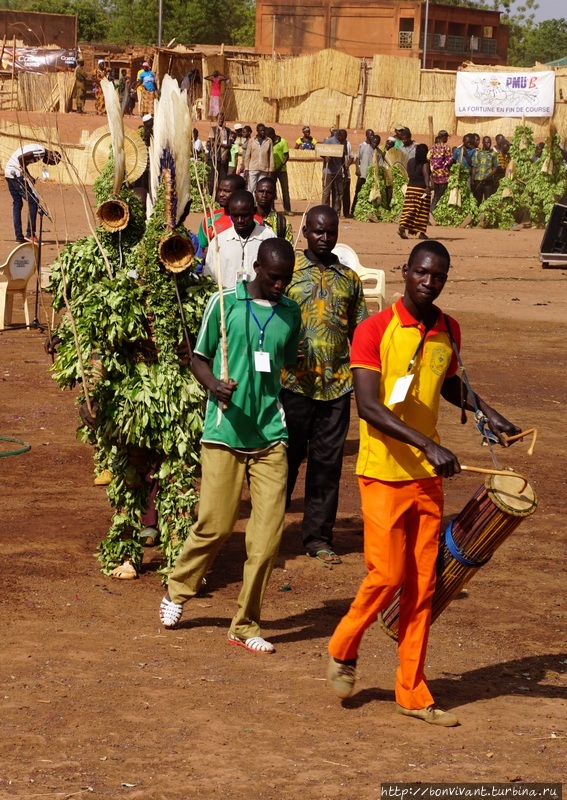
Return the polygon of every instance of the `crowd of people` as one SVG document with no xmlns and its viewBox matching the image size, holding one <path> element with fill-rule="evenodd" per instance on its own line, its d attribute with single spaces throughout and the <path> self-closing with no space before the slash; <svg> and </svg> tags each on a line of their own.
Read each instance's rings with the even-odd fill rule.
<svg viewBox="0 0 567 800">
<path fill-rule="evenodd" d="M 145 60 L 136 74 L 136 79 L 132 81 L 126 68 L 121 68 L 119 73 L 109 68 L 104 59 L 99 59 L 95 69 L 90 78 L 85 66 L 84 58 L 79 57 L 74 71 L 75 83 L 73 94 L 77 113 L 84 114 L 88 87 L 90 82 L 94 98 L 95 114 L 100 115 L 106 115 L 106 108 L 101 83 L 104 77 L 113 83 L 119 96 L 121 107 L 124 114 L 133 114 L 137 109 L 137 115 L 142 117 L 154 111 L 154 101 L 157 95 L 157 79 L 149 61 Z"/>
<path fill-rule="evenodd" d="M 343 700 L 354 692 L 358 651 L 363 634 L 404 584 L 400 608 L 399 649 L 400 666 L 396 680 L 397 712 L 438 726 L 457 726 L 457 715 L 437 707 L 428 688 L 424 670 L 443 505 L 442 479 L 461 471 L 456 454 L 439 444 L 436 428 L 440 396 L 463 411 L 480 407 L 491 429 L 500 439 L 520 431 L 479 397 L 463 391 L 456 354 L 461 342 L 459 324 L 434 305 L 448 278 L 451 258 L 443 245 L 432 240 L 415 246 L 403 268 L 405 294 L 389 309 L 369 317 L 359 277 L 334 254 L 339 232 L 339 215 L 328 205 L 313 206 L 307 213 L 302 231 L 307 247 L 294 253 L 291 245 L 263 223 L 256 210 L 263 184 L 274 191 L 274 179 L 265 176 L 256 185 L 256 197 L 244 189 L 244 177 L 232 173 L 219 182 L 219 211 L 203 220 L 199 236 L 207 252 L 204 270 L 224 288 L 224 324 L 218 292 L 210 299 L 194 351 L 193 374 L 209 393 L 202 443 L 202 477 L 199 513 L 171 575 L 159 611 L 164 628 L 177 628 L 187 602 L 195 597 L 221 545 L 230 536 L 237 517 L 243 481 L 247 478 L 253 507 L 246 531 L 246 559 L 237 610 L 228 633 L 228 643 L 255 653 L 273 654 L 275 647 L 261 635 L 261 610 L 264 593 L 275 559 L 301 463 L 306 459 L 302 536 L 304 551 L 327 566 L 342 564 L 332 539 L 338 507 L 344 445 L 350 421 L 350 403 L 354 392 L 362 427 L 357 471 L 362 500 L 367 574 L 346 616 L 340 622 L 329 644 L 328 683 Z M 223 323 L 227 332 L 228 376 L 221 373 Z"/>
<path fill-rule="evenodd" d="M 275 180 L 268 174 L 257 179 L 254 194 L 245 189 L 245 176 L 233 172 L 220 179 L 217 193 L 218 211 L 204 217 L 198 236 L 206 253 L 204 271 L 223 288 L 224 313 L 218 292 L 209 301 L 194 350 L 193 373 L 209 394 L 202 441 L 202 477 L 199 513 L 172 572 L 158 610 L 163 627 L 173 629 L 180 623 L 186 603 L 195 597 L 220 547 L 230 537 L 237 517 L 244 478 L 248 480 L 252 509 L 245 536 L 246 558 L 237 610 L 228 631 L 228 643 L 254 653 L 272 654 L 276 648 L 261 635 L 261 606 L 302 462 L 306 460 L 302 530 L 303 550 L 329 568 L 343 563 L 333 544 L 344 450 L 353 392 L 361 421 L 361 438 L 357 472 L 362 500 L 367 574 L 346 616 L 340 622 L 329 644 L 328 685 L 343 700 L 354 692 L 358 651 L 363 634 L 402 586 L 396 700 L 398 713 L 441 726 L 457 726 L 457 715 L 437 707 L 428 688 L 424 670 L 443 505 L 442 479 L 461 471 L 456 454 L 439 444 L 436 428 L 440 396 L 463 411 L 481 408 L 490 428 L 501 440 L 520 431 L 479 397 L 463 391 L 456 354 L 461 340 L 459 324 L 434 305 L 449 276 L 450 256 L 443 244 L 432 241 L 418 243 L 403 268 L 405 294 L 389 309 L 369 317 L 360 278 L 333 253 L 339 235 L 339 214 L 327 204 L 309 209 L 302 231 L 307 247 L 294 252 L 284 233 L 267 226 L 275 195 Z M 228 373 L 222 373 L 222 330 L 224 325 L 228 351 Z M 257 141 L 260 150 L 266 137 L 262 130 Z"/>
<path fill-rule="evenodd" d="M 307 460 L 303 497 L 302 542 L 305 553 L 326 567 L 341 565 L 334 540 L 344 448 L 354 395 L 361 426 L 357 472 L 361 496 L 367 573 L 348 612 L 339 623 L 329 643 L 328 682 L 338 698 L 345 699 L 354 692 L 358 651 L 364 633 L 403 585 L 399 617 L 398 651 L 400 660 L 395 690 L 398 713 L 441 726 L 457 726 L 457 716 L 435 705 L 424 672 L 443 507 L 443 480 L 461 471 L 457 455 L 440 444 L 436 428 L 441 397 L 464 412 L 480 409 L 501 445 L 520 430 L 464 385 L 459 373 L 460 327 L 435 304 L 450 275 L 450 254 L 439 241 L 419 241 L 403 266 L 404 294 L 390 307 L 370 317 L 359 276 L 335 255 L 340 215 L 351 217 L 350 165 L 356 163 L 357 195 L 382 141 L 370 128 L 355 157 L 344 129 L 332 130 L 323 143 L 335 148 L 324 155 L 322 203 L 307 210 L 301 232 L 307 247 L 294 251 L 292 232 L 284 214 L 275 212 L 276 187 L 280 183 L 286 213 L 291 211 L 285 173 L 290 148 L 272 127 L 235 125 L 230 131 L 220 110 L 205 147 L 193 130 L 193 155 L 208 160 L 217 207 L 203 217 L 195 242 L 204 255 L 195 270 L 216 282 L 218 290 L 209 299 L 193 349 L 190 369 L 208 394 L 201 445 L 201 479 L 198 517 L 170 574 L 159 609 L 160 623 L 169 630 L 179 625 L 185 606 L 198 592 L 219 549 L 232 532 L 238 514 L 243 483 L 248 480 L 252 508 L 245 535 L 246 557 L 237 608 L 228 632 L 228 644 L 259 654 L 275 653 L 274 645 L 261 635 L 261 605 L 277 553 L 302 462 Z M 395 146 L 406 155 L 410 180 L 399 233 L 419 231 L 432 186 L 456 158 L 471 165 L 471 180 L 484 184 L 499 157 L 484 145 L 471 151 L 469 138 L 457 155 L 416 143 L 403 125 L 385 142 L 385 151 Z M 308 151 L 318 144 L 306 126 L 294 146 Z M 143 92 L 156 91 L 143 79 L 150 66 L 146 63 L 138 82 Z M 446 147 L 447 133 L 441 130 L 435 143 Z"/>
</svg>

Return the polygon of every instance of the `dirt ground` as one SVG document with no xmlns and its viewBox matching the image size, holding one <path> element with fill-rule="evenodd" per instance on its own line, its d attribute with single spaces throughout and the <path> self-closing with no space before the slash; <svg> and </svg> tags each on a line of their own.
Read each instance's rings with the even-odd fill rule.
<svg viewBox="0 0 567 800">
<path fill-rule="evenodd" d="M 359 498 L 354 473 L 358 431 L 354 410 L 346 451 L 335 545 L 344 563 L 329 570 L 303 554 L 300 540 L 301 490 L 288 513 L 281 552 L 265 598 L 263 632 L 278 648 L 274 657 L 256 656 L 226 646 L 226 632 L 235 608 L 244 556 L 242 535 L 249 507 L 244 500 L 237 531 L 215 562 L 205 593 L 188 605 L 179 630 L 161 630 L 157 611 L 162 592 L 156 573 L 160 554 L 148 549 L 141 579 L 122 583 L 102 576 L 93 555 L 111 517 L 104 489 L 94 487 L 91 451 L 75 439 L 77 420 L 72 393 L 60 393 L 51 376 L 38 331 L 7 330 L 0 334 L 0 434 L 29 441 L 31 452 L 2 460 L 2 543 L 0 691 L 0 798 L 142 798 L 146 800 L 297 800 L 369 800 L 379 798 L 382 781 L 486 782 L 561 781 L 566 771 L 565 535 L 561 505 L 565 498 L 564 419 L 567 384 L 566 332 L 567 269 L 543 270 L 536 257 L 543 232 L 532 229 L 514 232 L 433 228 L 429 231 L 450 249 L 454 268 L 440 304 L 463 325 L 463 357 L 474 387 L 520 426 L 539 428 L 535 455 L 529 459 L 525 442 L 500 455 L 501 462 L 526 474 L 539 496 L 538 513 L 525 520 L 432 628 L 426 670 L 437 702 L 459 713 L 460 727 L 442 730 L 395 714 L 393 691 L 397 658 L 394 644 L 374 625 L 361 646 L 357 690 L 351 700 L 340 703 L 325 684 L 326 644 L 364 574 Z M 400 269 L 413 244 L 398 239 L 395 226 L 342 221 L 339 240 L 356 248 L 363 264 L 385 269 L 389 303 L 403 290 Z M 83 204 L 75 191 L 44 184 L 40 189 L 56 220 L 45 225 L 44 265 L 54 259 L 57 241 L 87 233 Z M 458 410 L 441 405 L 441 438 L 467 464 L 490 466 L 471 421 L 461 427 Z M 463 474 L 446 483 L 446 513 L 457 513 L 481 484 L 480 476 Z M 14 247 L 9 196 L 4 181 L 0 187 L 0 263 Z M 24 320 L 18 300 L 14 321 Z"/>
</svg>

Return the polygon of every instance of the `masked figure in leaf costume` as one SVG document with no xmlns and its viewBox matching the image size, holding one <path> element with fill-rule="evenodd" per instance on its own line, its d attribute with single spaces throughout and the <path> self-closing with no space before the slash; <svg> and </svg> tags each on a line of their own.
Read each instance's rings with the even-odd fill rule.
<svg viewBox="0 0 567 800">
<path fill-rule="evenodd" d="M 204 393 L 189 369 L 190 349 L 215 284 L 194 274 L 198 265 L 190 234 L 182 225 L 190 200 L 189 150 L 185 147 L 192 128 L 186 99 L 174 80 L 166 76 L 155 120 L 153 141 L 150 150 L 152 211 L 147 223 L 138 196 L 124 183 L 123 128 L 116 92 L 110 83 L 103 81 L 113 145 L 113 158 L 95 184 L 100 226 L 96 235 L 68 245 L 53 266 L 51 286 L 55 309 L 63 309 L 65 293 L 71 313 L 64 316 L 60 328 L 54 375 L 61 388 L 83 382 L 79 400 L 84 426 L 79 430 L 83 439 L 96 445 L 96 462 L 114 474 L 107 493 L 115 512 L 108 532 L 97 553 L 103 572 L 118 578 L 134 578 L 139 573 L 143 559 L 142 518 L 147 509 L 151 478 L 158 480 L 155 504 L 164 575 L 169 571 L 194 519 L 194 509 L 198 499 L 195 487 L 199 467 L 198 450 L 204 407 Z"/>
</svg>

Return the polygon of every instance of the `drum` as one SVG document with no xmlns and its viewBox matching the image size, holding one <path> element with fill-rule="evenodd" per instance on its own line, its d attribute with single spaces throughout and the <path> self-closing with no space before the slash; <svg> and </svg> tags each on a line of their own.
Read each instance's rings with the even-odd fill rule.
<svg viewBox="0 0 567 800">
<path fill-rule="evenodd" d="M 458 515 L 447 527 L 441 537 L 437 568 L 436 588 L 432 600 L 432 623 L 436 620 L 481 566 L 487 563 L 498 548 L 526 517 L 534 513 L 537 508 L 537 498 L 534 490 L 528 482 L 518 476 L 490 475 Z M 388 635 L 397 640 L 400 595 L 403 590 L 403 585 L 389 605 L 379 616 L 379 620 Z"/>
</svg>

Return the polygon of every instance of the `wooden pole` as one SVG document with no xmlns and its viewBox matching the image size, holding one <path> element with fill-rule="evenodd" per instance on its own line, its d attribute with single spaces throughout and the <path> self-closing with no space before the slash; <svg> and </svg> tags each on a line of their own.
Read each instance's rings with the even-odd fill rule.
<svg viewBox="0 0 567 800">
<path fill-rule="evenodd" d="M 275 56 L 276 32 L 276 14 L 272 15 L 272 60 L 275 60 Z"/>
<path fill-rule="evenodd" d="M 14 106 L 13 102 L 15 81 L 15 73 L 16 51 L 16 36 L 14 35 L 13 43 L 12 64 L 12 80 L 11 91 L 10 106 L 11 110 L 14 110 Z"/>
<path fill-rule="evenodd" d="M 364 119 L 367 90 L 367 68 L 366 59 L 363 59 L 361 65 L 361 98 L 357 118 L 356 128 L 361 129 L 364 125 Z"/>
<path fill-rule="evenodd" d="M 2 45 L 0 53 L 0 68 L 1 68 L 3 57 L 3 53 L 4 53 L 7 35 L 5 33 L 4 35 Z"/>
<path fill-rule="evenodd" d="M 430 139 L 430 146 L 433 146 L 434 142 L 435 142 L 434 131 L 433 116 L 428 116 L 429 135 Z"/>
</svg>

